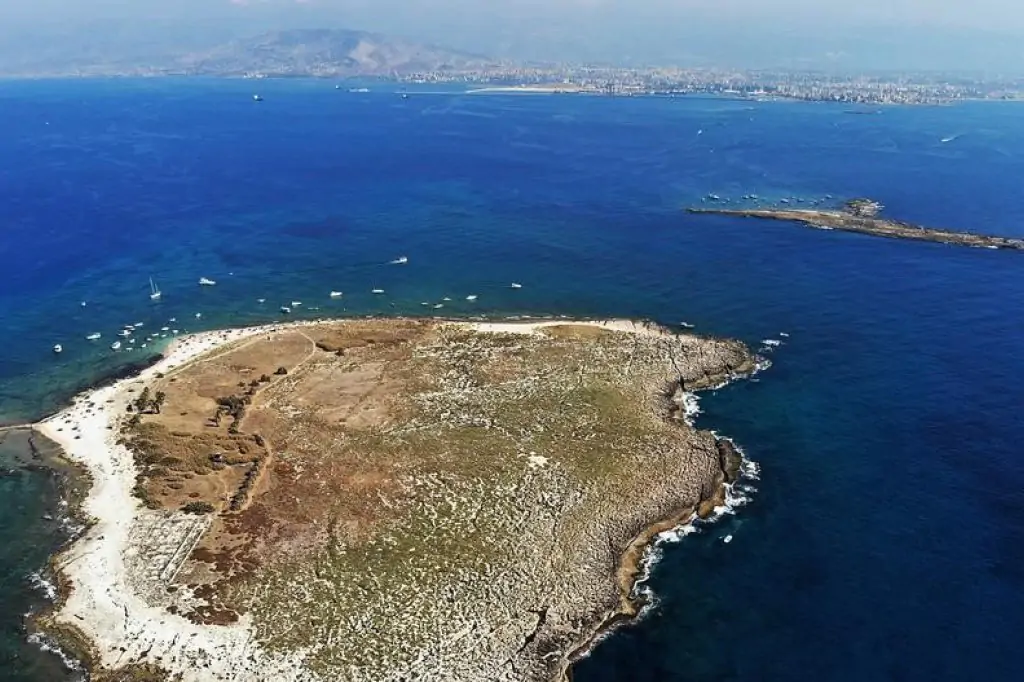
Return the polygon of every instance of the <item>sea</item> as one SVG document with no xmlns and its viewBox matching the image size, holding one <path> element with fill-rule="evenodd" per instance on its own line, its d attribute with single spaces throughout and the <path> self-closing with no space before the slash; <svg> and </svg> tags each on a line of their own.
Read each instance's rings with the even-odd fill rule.
<svg viewBox="0 0 1024 682">
<path fill-rule="evenodd" d="M 970 102 L 938 107 L 887 107 L 686 97 L 472 94 L 452 89 L 367 83 L 368 93 L 326 80 L 160 79 L 0 80 L 0 424 L 39 420 L 86 387 L 150 359 L 178 333 L 296 318 L 383 315 L 637 317 L 744 340 L 772 360 L 770 369 L 702 397 L 698 425 L 734 438 L 760 470 L 745 503 L 713 524 L 659 545 L 645 587 L 654 597 L 643 618 L 610 634 L 573 669 L 575 682 L 779 680 L 852 681 L 1018 680 L 1024 617 L 1024 254 L 862 236 L 779 223 L 686 214 L 688 206 L 833 205 L 855 196 L 877 199 L 891 217 L 920 224 L 1024 237 L 1024 103 Z M 33 463 L 24 434 L 3 432 L 0 462 L 0 678 L 21 682 L 75 680 L 82 675 L 29 637 L 25 618 L 48 604 L 47 558 L 74 534 L 61 516 L 66 474 Z M 141 322 L 133 344 L 111 351 L 118 329 Z M 150 277 L 163 296 L 151 301 Z"/>
</svg>

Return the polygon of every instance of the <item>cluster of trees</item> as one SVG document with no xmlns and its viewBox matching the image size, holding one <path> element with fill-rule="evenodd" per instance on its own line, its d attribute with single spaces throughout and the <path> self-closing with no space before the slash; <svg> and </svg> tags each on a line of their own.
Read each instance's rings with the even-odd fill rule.
<svg viewBox="0 0 1024 682">
<path fill-rule="evenodd" d="M 128 405 L 127 411 L 134 413 L 128 423 L 129 427 L 138 427 L 141 423 L 141 414 L 160 414 L 166 401 L 166 393 L 162 391 L 158 391 L 151 393 L 149 387 L 144 387 L 138 397 Z"/>
<path fill-rule="evenodd" d="M 185 504 L 182 508 L 183 512 L 194 514 L 205 514 L 212 513 L 215 509 L 213 505 L 207 502 L 201 501 L 195 501 Z"/>
<path fill-rule="evenodd" d="M 217 410 L 211 421 L 215 426 L 219 426 L 223 415 L 226 415 L 232 418 L 232 422 L 228 429 L 229 433 L 233 435 L 239 432 L 238 426 L 245 415 L 246 409 L 252 400 L 252 391 L 242 396 L 230 396 L 217 398 L 216 401 L 218 405 Z"/>
<path fill-rule="evenodd" d="M 233 435 L 239 433 L 238 426 L 245 415 L 246 407 L 250 405 L 257 390 L 262 384 L 269 383 L 272 379 L 269 375 L 264 374 L 248 383 L 241 382 L 237 385 L 245 390 L 243 394 L 217 398 L 217 410 L 209 422 L 211 426 L 220 426 L 223 415 L 229 415 L 233 420 L 229 428 L 229 433 Z M 280 375 L 287 374 L 287 370 L 281 367 L 274 373 Z"/>
<path fill-rule="evenodd" d="M 134 402 L 134 406 L 137 413 L 154 413 L 159 414 L 166 401 L 166 393 L 159 390 L 151 394 L 149 387 L 144 387 L 137 399 Z"/>
<path fill-rule="evenodd" d="M 244 507 L 255 484 L 259 474 L 263 466 L 264 459 L 261 457 L 254 460 L 253 465 L 246 473 L 238 490 L 231 500 L 229 507 L 231 511 L 239 511 Z"/>
</svg>

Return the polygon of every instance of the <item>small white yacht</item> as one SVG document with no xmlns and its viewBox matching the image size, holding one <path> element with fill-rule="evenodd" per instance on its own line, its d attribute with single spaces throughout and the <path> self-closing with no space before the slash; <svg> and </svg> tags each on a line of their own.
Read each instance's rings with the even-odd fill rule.
<svg viewBox="0 0 1024 682">
<path fill-rule="evenodd" d="M 86 336 L 86 339 L 92 341 L 100 339 L 102 335 L 101 334 L 101 333 L 96 332 L 98 333 L 93 333 Z"/>
<path fill-rule="evenodd" d="M 173 318 L 169 318 L 168 322 L 172 323 L 176 322 L 176 318 L 172 317 Z"/>
<path fill-rule="evenodd" d="M 155 301 L 161 299 L 162 293 L 159 289 L 155 284 L 154 280 L 150 276 L 150 285 L 151 289 L 150 298 Z"/>
<path fill-rule="evenodd" d="M 198 319 L 202 317 L 202 313 L 198 312 L 196 313 L 195 314 L 195 318 Z"/>
<path fill-rule="evenodd" d="M 303 306 L 301 301 L 292 301 L 291 303 L 291 307 L 295 308 Z"/>
<path fill-rule="evenodd" d="M 216 281 L 212 280 L 205 277 L 201 277 L 198 282 L 200 286 L 216 286 Z"/>
<path fill-rule="evenodd" d="M 57 354 L 62 353 L 63 349 L 61 344 L 57 344 L 53 346 L 53 352 Z"/>
<path fill-rule="evenodd" d="M 132 330 L 126 328 L 119 332 L 119 336 L 126 338 L 130 336 L 131 336 Z"/>
<path fill-rule="evenodd" d="M 163 328 L 162 326 L 160 331 L 166 332 L 170 330 L 171 329 L 167 326 L 164 326 Z"/>
<path fill-rule="evenodd" d="M 406 264 L 408 263 L 408 259 L 406 256 L 402 256 L 396 259 L 395 259 L 390 262 L 392 264 Z"/>
<path fill-rule="evenodd" d="M 260 304 L 262 304 L 266 302 L 266 299 L 264 298 L 260 298 L 256 301 Z"/>
<path fill-rule="evenodd" d="M 376 289 L 376 288 L 371 291 L 371 293 L 378 295 L 383 294 L 385 293 L 383 289 Z"/>
<path fill-rule="evenodd" d="M 330 294 L 330 298 L 340 298 L 343 296 L 343 292 L 337 291 L 331 291 Z"/>
<path fill-rule="evenodd" d="M 470 295 L 466 297 L 467 302 L 468 301 L 476 301 L 478 297 L 477 295 Z"/>
<path fill-rule="evenodd" d="M 445 302 L 450 302 L 451 300 L 451 298 L 449 297 L 444 297 L 442 300 Z"/>
<path fill-rule="evenodd" d="M 111 349 L 116 351 L 120 349 L 121 348 L 121 344 L 119 341 L 115 341 L 110 347 Z"/>
<path fill-rule="evenodd" d="M 513 282 L 510 286 L 510 288 L 515 289 L 520 289 L 522 288 L 522 284 Z"/>
<path fill-rule="evenodd" d="M 434 309 L 439 309 L 444 307 L 442 303 L 438 303 L 433 306 Z"/>
<path fill-rule="evenodd" d="M 133 325 L 133 328 L 138 329 L 144 327 L 144 323 L 142 322 L 137 322 Z"/>
<path fill-rule="evenodd" d="M 253 101 L 256 102 L 262 102 L 264 101 L 263 97 L 258 94 L 254 94 L 253 97 Z"/>
<path fill-rule="evenodd" d="M 290 307 L 286 306 L 281 306 L 280 311 L 281 312 L 287 314 L 291 313 L 292 311 Z"/>
</svg>

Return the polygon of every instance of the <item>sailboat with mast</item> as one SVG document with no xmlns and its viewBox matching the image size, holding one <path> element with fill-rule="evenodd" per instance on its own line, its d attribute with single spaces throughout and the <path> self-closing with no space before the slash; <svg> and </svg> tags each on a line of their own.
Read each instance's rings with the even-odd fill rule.
<svg viewBox="0 0 1024 682">
<path fill-rule="evenodd" d="M 150 277 L 150 285 L 151 289 L 150 298 L 151 300 L 156 301 L 160 300 L 162 293 L 157 286 L 154 281 L 152 277 Z"/>
</svg>

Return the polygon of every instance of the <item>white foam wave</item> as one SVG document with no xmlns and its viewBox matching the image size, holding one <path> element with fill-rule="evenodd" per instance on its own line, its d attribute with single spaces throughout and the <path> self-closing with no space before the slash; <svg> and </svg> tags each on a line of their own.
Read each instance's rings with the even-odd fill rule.
<svg viewBox="0 0 1024 682">
<path fill-rule="evenodd" d="M 701 413 L 700 400 L 697 394 L 689 392 L 684 392 L 681 401 L 683 412 L 683 419 L 688 425 L 693 426 L 694 421 Z"/>
<path fill-rule="evenodd" d="M 38 571 L 30 573 L 27 577 L 32 587 L 44 595 L 50 602 L 56 602 L 58 589 L 56 584 L 51 580 L 43 576 L 41 572 Z"/>
<path fill-rule="evenodd" d="M 74 680 L 78 681 L 86 680 L 85 671 L 80 661 L 72 657 L 59 646 L 55 641 L 39 632 L 33 632 L 27 638 L 28 642 L 36 646 L 43 651 L 55 654 L 61 660 L 63 664 L 68 670 L 79 674 Z"/>
<path fill-rule="evenodd" d="M 657 604 L 657 597 L 648 584 L 654 568 L 663 557 L 665 545 L 679 543 L 689 536 L 703 533 L 723 517 L 735 515 L 739 509 L 752 501 L 757 489 L 755 482 L 760 480 L 760 466 L 755 462 L 747 458 L 743 450 L 730 439 L 724 438 L 730 442 L 741 459 L 739 474 L 735 483 L 725 485 L 725 503 L 714 508 L 709 518 L 701 519 L 694 514 L 684 523 L 658 534 L 647 548 L 639 565 L 639 574 L 633 589 L 633 598 L 642 598 L 643 607 L 637 617 L 642 618 Z"/>
</svg>

